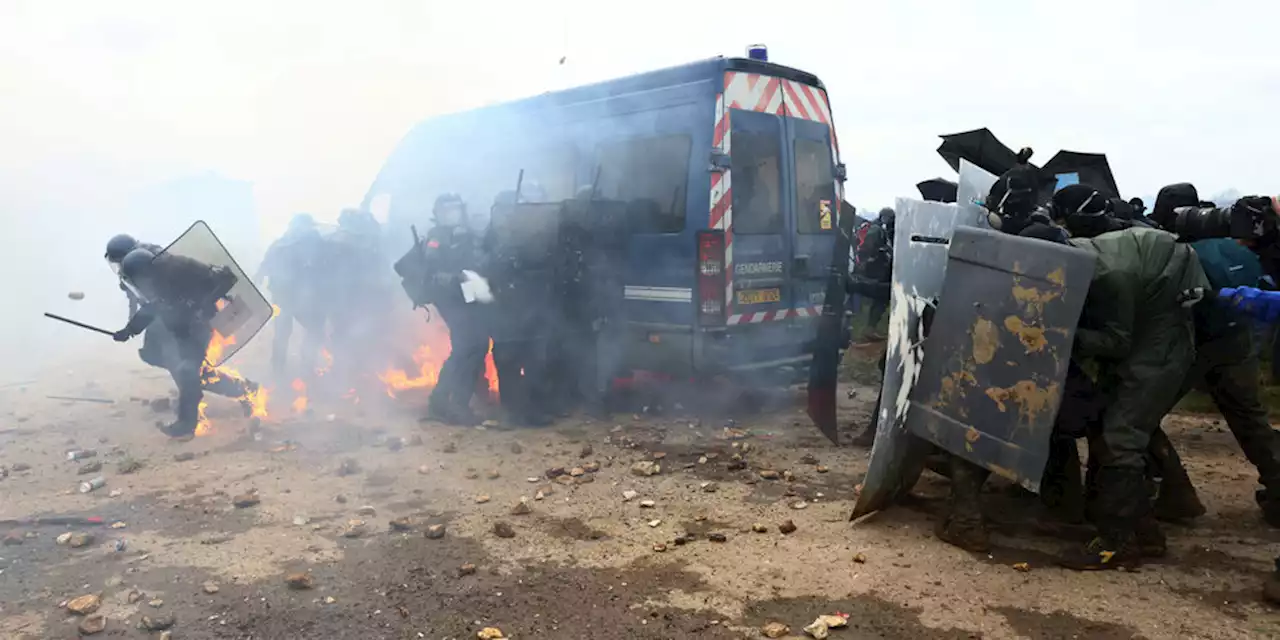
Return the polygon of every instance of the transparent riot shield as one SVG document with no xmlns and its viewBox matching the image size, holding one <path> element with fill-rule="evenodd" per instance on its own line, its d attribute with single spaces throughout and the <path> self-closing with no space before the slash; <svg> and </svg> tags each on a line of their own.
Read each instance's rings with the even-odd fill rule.
<svg viewBox="0 0 1280 640">
<path fill-rule="evenodd" d="M 1096 256 L 1090 251 L 983 229 L 957 228 L 952 238 L 941 295 L 923 353 L 918 382 L 911 391 L 906 430 L 1037 493 L 1049 452 L 1050 439 L 1064 388 L 1075 331 L 1092 278 Z"/>
<path fill-rule="evenodd" d="M 928 447 L 924 441 L 910 434 L 905 428 L 911 394 L 923 371 L 925 324 L 926 315 L 942 293 L 947 266 L 948 247 L 956 227 L 979 225 L 984 216 L 972 207 L 899 198 L 896 203 L 897 212 L 891 289 L 891 305 L 885 369 L 876 419 L 876 439 L 853 517 L 883 508 L 914 485 L 922 470 Z"/>
<path fill-rule="evenodd" d="M 207 363 L 213 367 L 219 366 L 246 345 L 274 315 L 273 307 L 261 293 L 205 222 L 197 220 L 191 227 L 163 250 L 156 258 L 157 264 L 170 261 L 181 268 L 183 276 L 182 295 L 196 306 L 211 305 L 216 311 L 209 323 L 215 332 L 206 357 Z"/>
<path fill-rule="evenodd" d="M 983 204 L 992 187 L 997 180 L 997 176 L 961 158 L 958 173 L 956 204 L 969 211 L 985 215 Z"/>
</svg>

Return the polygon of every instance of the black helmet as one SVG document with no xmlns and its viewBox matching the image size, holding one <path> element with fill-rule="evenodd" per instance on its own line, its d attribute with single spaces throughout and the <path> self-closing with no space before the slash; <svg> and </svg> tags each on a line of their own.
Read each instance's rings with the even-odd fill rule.
<svg viewBox="0 0 1280 640">
<path fill-rule="evenodd" d="M 147 270 L 156 257 L 156 254 L 149 250 L 144 248 L 137 248 L 127 253 L 121 261 L 120 266 L 121 275 L 130 280 L 135 280 Z"/>
<path fill-rule="evenodd" d="M 109 262 L 120 263 L 128 253 L 137 248 L 139 243 L 135 238 L 127 234 L 120 234 L 111 238 L 106 245 L 105 257 Z"/>
<path fill-rule="evenodd" d="M 895 223 L 896 216 L 895 212 L 892 208 L 887 207 L 880 209 L 878 216 L 878 220 L 883 224 L 887 226 L 891 226 Z"/>
<path fill-rule="evenodd" d="M 316 223 L 313 216 L 309 213 L 296 213 L 291 219 L 287 228 L 291 231 L 299 231 L 309 229 L 315 227 Z"/>
<path fill-rule="evenodd" d="M 436 198 L 433 207 L 433 213 L 438 211 L 443 207 L 453 205 L 461 206 L 465 207 L 465 202 L 459 194 L 455 193 L 443 193 Z"/>
</svg>

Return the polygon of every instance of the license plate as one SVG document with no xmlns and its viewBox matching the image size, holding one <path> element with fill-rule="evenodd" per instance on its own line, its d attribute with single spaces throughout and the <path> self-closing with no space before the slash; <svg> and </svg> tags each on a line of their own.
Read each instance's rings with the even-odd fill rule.
<svg viewBox="0 0 1280 640">
<path fill-rule="evenodd" d="M 740 305 L 748 305 L 781 302 L 780 288 L 773 288 L 771 289 L 747 290 L 737 292 L 737 303 Z"/>
</svg>

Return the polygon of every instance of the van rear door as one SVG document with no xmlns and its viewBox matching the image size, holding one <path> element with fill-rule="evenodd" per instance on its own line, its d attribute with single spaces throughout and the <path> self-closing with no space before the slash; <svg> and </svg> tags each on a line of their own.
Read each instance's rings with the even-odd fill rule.
<svg viewBox="0 0 1280 640">
<path fill-rule="evenodd" d="M 773 114 L 733 109 L 730 114 L 732 216 L 731 229 L 732 299 L 728 301 L 730 324 L 747 324 L 785 317 L 793 302 L 793 292 L 789 284 L 793 237 L 787 212 L 790 208 L 783 151 L 787 148 L 785 119 Z"/>
<path fill-rule="evenodd" d="M 800 319 L 820 316 L 837 233 L 836 216 L 839 200 L 836 195 L 836 176 L 830 127 L 824 123 L 789 117 L 785 119 L 789 139 L 788 154 L 794 178 L 793 184 L 794 216 L 792 244 L 794 248 L 789 271 L 794 298 L 793 308 Z"/>
</svg>

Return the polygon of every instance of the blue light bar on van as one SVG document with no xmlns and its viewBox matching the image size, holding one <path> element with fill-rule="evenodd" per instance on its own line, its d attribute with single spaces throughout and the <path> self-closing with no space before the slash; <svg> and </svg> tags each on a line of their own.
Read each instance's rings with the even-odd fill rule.
<svg viewBox="0 0 1280 640">
<path fill-rule="evenodd" d="M 747 51 L 747 55 L 749 59 L 756 60 L 764 62 L 768 62 L 768 54 L 767 47 L 761 43 L 748 46 Z"/>
</svg>

